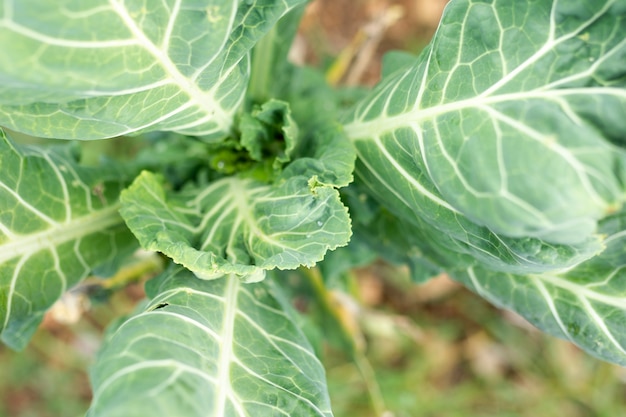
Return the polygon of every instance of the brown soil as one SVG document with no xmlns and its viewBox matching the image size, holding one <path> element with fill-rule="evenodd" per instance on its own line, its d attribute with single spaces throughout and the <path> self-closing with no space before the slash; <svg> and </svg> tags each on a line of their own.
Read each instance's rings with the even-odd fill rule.
<svg viewBox="0 0 626 417">
<path fill-rule="evenodd" d="M 360 83 L 370 85 L 378 80 L 380 72 L 380 59 L 384 53 L 390 50 L 403 50 L 417 54 L 429 41 L 436 29 L 447 0 L 399 0 L 395 1 L 377 0 L 316 0 L 309 4 L 301 25 L 301 33 L 306 45 L 306 60 L 310 63 L 323 64 L 325 60 L 336 57 L 357 39 L 360 32 L 367 31 L 387 13 L 399 13 L 398 18 L 386 28 L 377 28 L 381 39 L 377 40 L 374 53 L 360 79 Z"/>
</svg>

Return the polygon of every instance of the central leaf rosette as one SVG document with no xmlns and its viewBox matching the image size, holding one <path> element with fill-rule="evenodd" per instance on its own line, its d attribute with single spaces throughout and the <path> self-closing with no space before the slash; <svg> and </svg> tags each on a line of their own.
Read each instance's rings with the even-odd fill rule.
<svg viewBox="0 0 626 417">
<path fill-rule="evenodd" d="M 207 157 L 208 178 L 218 178 L 208 182 L 197 181 L 178 190 L 171 188 L 162 176 L 144 171 L 121 196 L 123 217 L 144 248 L 161 252 L 193 272 L 200 278 L 211 279 L 227 274 L 235 274 L 247 281 L 259 281 L 269 269 L 294 269 L 300 266 L 312 266 L 323 259 L 326 252 L 347 244 L 351 236 L 350 221 L 347 209 L 342 203 L 337 189 L 350 183 L 355 155 L 353 149 L 338 126 L 331 124 L 313 134 L 300 134 L 286 103 L 271 101 L 240 119 L 240 140 L 217 146 Z M 238 175 L 222 176 L 236 170 Z"/>
</svg>

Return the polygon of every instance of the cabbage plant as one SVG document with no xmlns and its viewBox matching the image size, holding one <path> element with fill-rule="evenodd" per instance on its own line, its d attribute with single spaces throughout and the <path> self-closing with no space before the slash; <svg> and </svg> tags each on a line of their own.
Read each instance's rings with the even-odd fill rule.
<svg viewBox="0 0 626 417">
<path fill-rule="evenodd" d="M 497 306 L 513 310 L 547 333 L 568 340 L 603 361 L 626 364 L 626 0 L 451 0 L 431 42 L 418 56 L 395 52 L 385 57 L 381 82 L 369 91 L 330 87 L 319 70 L 291 65 L 286 58 L 306 0 L 6 0 L 0 4 L 0 314 L 1 340 L 14 350 L 25 347 L 49 307 L 90 275 L 113 276 L 138 248 L 162 254 L 167 264 L 146 286 L 147 300 L 110 328 L 90 373 L 94 397 L 87 416 L 332 416 L 327 387 L 310 323 L 293 305 L 303 294 L 321 304 L 346 271 L 377 258 L 409 266 L 416 284 L 443 272 Z M 136 149 L 132 158 L 104 158 L 98 165 L 81 162 L 81 142 L 122 136 Z M 34 144 L 19 139 L 24 134 L 42 138 Z M 326 319 L 323 330 L 340 324 Z"/>
</svg>

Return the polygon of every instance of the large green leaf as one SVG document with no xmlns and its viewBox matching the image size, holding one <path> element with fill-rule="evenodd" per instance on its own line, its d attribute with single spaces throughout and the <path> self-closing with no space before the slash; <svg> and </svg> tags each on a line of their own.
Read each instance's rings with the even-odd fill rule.
<svg viewBox="0 0 626 417">
<path fill-rule="evenodd" d="M 42 0 L 10 0 L 0 3 L 0 41 L 3 57 L 0 61 L 0 124 L 38 136 L 62 138 L 94 139 L 150 130 L 171 130 L 189 134 L 220 138 L 231 131 L 234 115 L 242 101 L 248 81 L 250 50 L 281 16 L 305 0 L 253 0 L 249 1 L 225 0 L 99 0 L 95 1 L 65 0 L 51 2 Z"/>
<path fill-rule="evenodd" d="M 88 168 L 78 165 L 70 147 L 34 147 L 18 146 L 8 141 L 0 129 L 0 325 L 2 341 L 16 349 L 23 348 L 41 320 L 45 311 L 67 290 L 87 276 L 94 268 L 116 263 L 127 252 L 135 248 L 136 243 L 118 212 L 120 206 L 118 200 L 119 192 L 132 177 L 116 167 Z"/>
<path fill-rule="evenodd" d="M 243 284 L 237 276 L 227 276 L 211 281 L 198 280 L 188 271 L 177 266 L 148 284 L 152 299 L 143 312 L 135 315 L 119 326 L 108 338 L 91 373 L 94 395 L 89 417 L 177 416 L 196 417 L 301 416 L 331 416 L 323 366 L 315 356 L 308 342 L 292 317 L 292 312 L 271 280 L 253 284 Z"/>
<path fill-rule="evenodd" d="M 411 161 L 408 153 L 400 154 L 396 157 L 412 169 L 411 174 L 403 170 L 402 175 L 397 175 L 394 167 L 387 162 L 388 153 L 381 154 L 379 148 L 373 143 L 363 141 L 356 144 L 358 156 L 356 167 L 357 181 L 362 185 L 398 218 L 413 223 L 411 229 L 416 228 L 416 234 L 424 237 L 423 241 L 428 245 L 444 247 L 446 252 L 452 251 L 457 253 L 470 255 L 488 267 L 507 272 L 519 273 L 540 272 L 573 266 L 600 252 L 603 248 L 600 237 L 594 236 L 583 242 L 573 245 L 553 244 L 533 237 L 515 238 L 496 233 L 470 220 L 441 197 L 432 183 L 416 161 Z"/>
<path fill-rule="evenodd" d="M 605 360 L 626 366 L 626 212 L 621 212 L 602 221 L 599 230 L 608 236 L 606 240 L 607 248 L 602 254 L 571 269 L 560 273 L 550 273 L 525 276 L 499 273 L 479 268 L 470 268 L 464 273 L 455 273 L 454 277 L 462 282 L 477 293 L 497 305 L 515 310 L 541 329 L 556 336 L 568 339 L 593 355 Z"/>
<path fill-rule="evenodd" d="M 393 212 L 410 220 L 418 218 L 470 248 L 475 255 L 493 259 L 491 265 L 507 271 L 509 262 L 498 263 L 492 244 L 509 247 L 521 270 L 539 271 L 551 264 L 557 268 L 571 265 L 601 250 L 594 235 L 598 220 L 619 209 L 624 199 L 624 150 L 613 145 L 622 141 L 626 125 L 626 68 L 623 61 L 626 54 L 626 5 L 623 1 L 483 1 L 453 0 L 448 6 L 434 40 L 411 68 L 397 71 L 361 102 L 346 120 L 345 132 L 356 144 L 359 160 L 356 173 Z M 562 260 L 542 255 L 544 248 L 560 253 Z"/>
</svg>

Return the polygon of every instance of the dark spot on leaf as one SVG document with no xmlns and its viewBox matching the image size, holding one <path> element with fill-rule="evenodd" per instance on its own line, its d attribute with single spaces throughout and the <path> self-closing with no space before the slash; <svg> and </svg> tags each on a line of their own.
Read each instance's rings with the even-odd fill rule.
<svg viewBox="0 0 626 417">
<path fill-rule="evenodd" d="M 157 305 L 152 309 L 155 310 L 160 309 L 165 307 L 169 305 L 169 303 L 161 303 Z"/>
<path fill-rule="evenodd" d="M 578 336 L 580 332 L 580 326 L 576 323 L 568 323 L 567 326 L 567 330 L 570 335 L 576 337 L 574 336 Z"/>
</svg>

